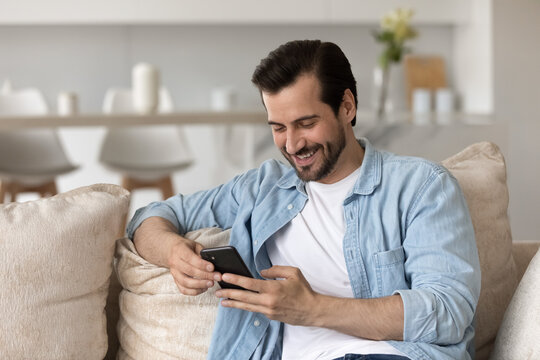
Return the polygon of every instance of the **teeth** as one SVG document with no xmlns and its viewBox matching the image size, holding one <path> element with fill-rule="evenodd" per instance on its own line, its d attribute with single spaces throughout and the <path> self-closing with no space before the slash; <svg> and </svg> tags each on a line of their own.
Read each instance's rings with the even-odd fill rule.
<svg viewBox="0 0 540 360">
<path fill-rule="evenodd" d="M 299 155 L 297 156 L 301 159 L 305 159 L 312 156 L 314 154 L 314 150 L 313 152 L 303 155 Z"/>
</svg>

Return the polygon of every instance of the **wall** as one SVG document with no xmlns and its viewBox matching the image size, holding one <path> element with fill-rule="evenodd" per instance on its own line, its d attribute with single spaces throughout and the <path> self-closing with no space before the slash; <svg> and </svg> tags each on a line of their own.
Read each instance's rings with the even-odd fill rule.
<svg viewBox="0 0 540 360">
<path fill-rule="evenodd" d="M 232 85 L 237 89 L 239 107 L 261 108 L 259 96 L 250 83 L 251 74 L 256 64 L 272 49 L 284 42 L 293 39 L 316 38 L 337 42 L 349 57 L 358 82 L 359 106 L 365 108 L 370 107 L 372 70 L 380 49 L 370 35 L 371 26 L 347 25 L 219 26 L 215 25 L 91 26 L 4 26 L 0 27 L 0 81 L 8 77 L 15 87 L 36 86 L 44 92 L 54 111 L 56 95 L 64 89 L 79 93 L 81 112 L 99 112 L 106 89 L 112 86 L 130 87 L 130 69 L 137 61 L 146 61 L 156 64 L 161 69 L 163 82 L 172 92 L 177 109 L 209 108 L 210 103 L 210 90 L 216 86 Z M 100 143 L 106 130 L 102 128 L 81 128 L 77 129 L 61 129 L 62 138 L 73 161 L 82 165 L 78 171 L 62 177 L 59 182 L 60 191 L 64 191 L 80 185 L 101 182 L 119 183 L 119 176 L 104 169 L 98 162 Z M 216 130 L 207 126 L 191 126 L 187 130 L 198 163 L 188 170 L 175 175 L 176 190 L 187 193 L 216 185 L 230 174 L 219 168 L 215 145 Z M 411 44 L 416 52 L 440 53 L 447 60 L 450 80 L 453 74 L 452 61 L 452 27 L 443 25 L 418 27 L 421 36 Z M 134 195 L 133 208 L 159 197 L 157 193 L 148 191 Z M 392 74 L 397 93 L 403 86 L 402 71 L 400 67 Z M 396 108 L 405 107 L 405 98 L 395 93 Z"/>
<path fill-rule="evenodd" d="M 249 81 L 254 67 L 269 51 L 289 39 L 316 38 L 337 42 L 349 57 L 358 82 L 360 108 L 369 106 L 371 75 L 379 50 L 370 33 L 371 27 L 347 25 L 295 26 L 220 26 L 214 25 L 150 26 L 4 26 L 0 27 L 0 44 L 3 50 L 0 59 L 0 78 L 10 78 L 15 86 L 36 86 L 43 90 L 52 106 L 58 92 L 64 89 L 73 90 L 80 94 L 81 111 L 100 111 L 104 91 L 110 86 L 130 86 L 130 69 L 136 62 L 144 60 L 154 63 L 161 69 L 164 84 L 171 89 L 178 108 L 207 108 L 210 103 L 209 92 L 214 86 L 233 85 L 238 89 L 240 106 L 259 106 L 259 98 Z M 452 76 L 452 33 L 451 26 L 419 26 L 421 36 L 411 43 L 416 52 L 440 53 L 446 60 Z M 396 78 L 402 84 L 402 73 L 396 73 Z M 398 103 L 405 104 L 401 98 Z"/>
<path fill-rule="evenodd" d="M 506 158 L 509 172 L 508 179 L 510 190 L 510 209 L 511 223 L 514 239 L 538 239 L 540 234 L 540 191 L 538 190 L 540 182 L 540 163 L 537 157 L 540 152 L 540 86 L 540 46 L 538 46 L 538 37 L 540 33 L 540 0 L 517 0 L 513 1 L 495 0 L 493 4 L 494 50 L 494 108 L 497 121 L 508 124 L 508 135 L 509 151 Z"/>
</svg>

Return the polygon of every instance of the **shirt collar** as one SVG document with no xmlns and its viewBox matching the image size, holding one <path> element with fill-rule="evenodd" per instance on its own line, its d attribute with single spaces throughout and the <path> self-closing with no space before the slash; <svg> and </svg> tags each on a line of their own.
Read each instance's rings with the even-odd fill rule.
<svg viewBox="0 0 540 360">
<path fill-rule="evenodd" d="M 381 181 L 382 157 L 380 152 L 376 150 L 366 138 L 359 138 L 358 141 L 365 151 L 365 152 L 359 176 L 353 188 L 353 193 L 364 195 L 368 195 L 372 193 L 380 183 Z M 285 175 L 281 177 L 277 183 L 277 186 L 283 189 L 287 189 L 296 187 L 298 191 L 305 193 L 305 184 L 297 175 L 295 170 L 292 167 Z"/>
<path fill-rule="evenodd" d="M 299 192 L 305 193 L 305 184 L 297 175 L 295 169 L 291 167 L 288 172 L 287 172 L 278 180 L 277 185 L 279 187 L 283 189 L 289 189 L 295 187 L 296 187 Z"/>
<path fill-rule="evenodd" d="M 365 151 L 359 176 L 353 188 L 353 193 L 364 195 L 368 195 L 372 193 L 381 182 L 382 164 L 382 156 L 380 152 L 376 150 L 366 138 L 359 138 L 358 141 Z"/>
</svg>

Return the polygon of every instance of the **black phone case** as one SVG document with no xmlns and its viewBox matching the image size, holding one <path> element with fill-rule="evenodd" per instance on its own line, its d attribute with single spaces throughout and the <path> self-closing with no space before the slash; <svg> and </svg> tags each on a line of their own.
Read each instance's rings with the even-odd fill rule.
<svg viewBox="0 0 540 360">
<path fill-rule="evenodd" d="M 224 247 L 209 248 L 201 250 L 201 257 L 206 260 L 214 264 L 215 271 L 222 273 L 230 273 L 253 278 L 253 277 L 243 260 L 237 251 L 233 246 L 222 246 Z M 244 288 L 221 281 L 218 283 L 222 288 L 246 290 Z"/>
</svg>

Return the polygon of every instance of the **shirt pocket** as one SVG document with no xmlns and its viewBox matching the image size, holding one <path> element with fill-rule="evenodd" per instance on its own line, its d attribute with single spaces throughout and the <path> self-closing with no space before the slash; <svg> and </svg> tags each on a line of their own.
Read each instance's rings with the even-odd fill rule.
<svg viewBox="0 0 540 360">
<path fill-rule="evenodd" d="M 392 295 L 397 290 L 410 288 L 407 281 L 406 282 L 404 265 L 405 259 L 405 255 L 403 247 L 398 248 L 373 254 L 377 281 L 377 297 L 380 297 Z"/>
</svg>

